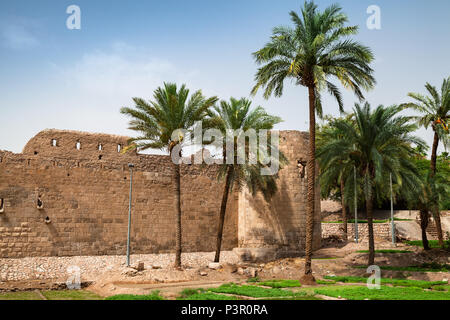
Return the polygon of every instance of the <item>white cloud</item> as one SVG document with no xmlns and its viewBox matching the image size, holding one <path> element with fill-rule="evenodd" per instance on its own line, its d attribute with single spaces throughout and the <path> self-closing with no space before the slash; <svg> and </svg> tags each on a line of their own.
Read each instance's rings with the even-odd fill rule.
<svg viewBox="0 0 450 320">
<path fill-rule="evenodd" d="M 77 96 L 92 97 L 92 95 L 99 99 L 103 99 L 117 101 L 121 101 L 124 97 L 130 101 L 131 97 L 151 97 L 153 91 L 157 86 L 161 86 L 165 82 L 173 82 L 184 83 L 187 79 L 195 77 L 196 72 L 187 72 L 181 70 L 168 60 L 152 57 L 150 53 L 142 49 L 136 48 L 123 43 L 114 43 L 109 51 L 102 51 L 98 50 L 94 52 L 84 54 L 79 60 L 69 65 L 61 66 L 55 65 L 57 73 L 63 82 L 69 87 L 71 92 L 76 92 Z"/>
<path fill-rule="evenodd" d="M 49 72 L 52 76 L 50 82 L 42 85 L 42 99 L 38 100 L 39 108 L 39 128 L 35 122 L 31 125 L 38 131 L 47 128 L 70 129 L 91 132 L 100 132 L 125 135 L 136 135 L 136 133 L 127 129 L 129 119 L 120 113 L 120 108 L 124 106 L 133 107 L 132 97 L 140 97 L 146 99 L 152 99 L 154 90 L 165 82 L 185 83 L 190 88 L 190 79 L 197 78 L 198 73 L 192 70 L 184 70 L 167 59 L 162 59 L 154 56 L 148 50 L 131 46 L 125 43 L 115 43 L 108 49 L 85 53 L 76 60 L 71 62 L 49 64 Z"/>
</svg>

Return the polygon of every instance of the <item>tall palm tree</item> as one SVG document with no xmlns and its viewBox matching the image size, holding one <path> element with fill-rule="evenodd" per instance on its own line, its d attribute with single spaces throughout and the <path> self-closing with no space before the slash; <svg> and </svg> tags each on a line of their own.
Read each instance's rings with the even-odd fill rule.
<svg viewBox="0 0 450 320">
<path fill-rule="evenodd" d="M 120 112 L 130 117 L 129 128 L 140 133 L 138 137 L 130 139 L 129 146 L 143 150 L 151 148 L 164 150 L 168 151 L 172 159 L 181 158 L 181 153 L 182 147 L 188 139 L 184 139 L 184 133 L 180 130 L 192 130 L 198 121 L 204 121 L 208 115 L 209 109 L 218 101 L 217 97 L 205 98 L 200 90 L 196 91 L 189 98 L 189 91 L 184 84 L 179 89 L 175 83 L 164 83 L 164 87 L 158 87 L 154 92 L 153 101 L 146 101 L 140 98 L 132 98 L 135 104 L 134 108 L 123 107 Z M 181 253 L 182 249 L 181 242 L 181 218 L 182 214 L 181 207 L 181 186 L 180 162 L 178 161 L 174 166 L 173 181 L 174 187 L 176 222 L 176 247 L 175 268 L 181 268 Z"/>
<path fill-rule="evenodd" d="M 282 95 L 285 80 L 290 79 L 297 84 L 307 88 L 309 97 L 309 155 L 307 164 L 308 172 L 308 201 L 306 223 L 305 274 L 302 278 L 303 283 L 314 283 L 315 279 L 312 275 L 311 263 L 313 236 L 315 185 L 315 112 L 322 113 L 321 97 L 320 93 L 325 89 L 337 100 L 340 109 L 343 110 L 343 103 L 340 91 L 336 85 L 330 81 L 332 77 L 338 80 L 343 86 L 352 90 L 361 101 L 363 98 L 362 89 L 368 90 L 376 83 L 369 64 L 373 59 L 373 54 L 369 48 L 347 37 L 357 34 L 358 26 L 345 26 L 348 19 L 338 5 L 333 5 L 320 12 L 314 2 L 305 2 L 300 15 L 291 10 L 290 14 L 294 27 L 275 27 L 270 41 L 261 49 L 253 54 L 257 64 L 262 65 L 258 70 L 255 76 L 256 84 L 251 92 L 255 94 L 260 87 L 265 87 L 264 97 L 268 98 L 273 94 L 278 97 Z"/>
<path fill-rule="evenodd" d="M 223 136 L 230 132 L 238 133 L 234 136 L 233 147 L 233 153 L 234 157 L 233 161 L 227 161 L 226 142 L 223 146 L 223 155 L 224 163 L 220 168 L 218 175 L 219 180 L 225 178 L 225 183 L 220 210 L 216 246 L 215 262 L 219 262 L 222 241 L 223 229 L 228 198 L 230 193 L 235 185 L 239 189 L 245 185 L 254 196 L 257 192 L 261 192 L 267 202 L 277 190 L 276 180 L 278 175 L 262 175 L 260 170 L 266 166 L 260 160 L 259 155 L 256 155 L 258 160 L 256 164 L 251 164 L 247 159 L 243 165 L 241 161 L 236 161 L 238 144 L 241 134 L 242 136 L 249 130 L 254 130 L 258 134 L 260 130 L 269 130 L 273 129 L 274 125 L 281 122 L 281 118 L 268 114 L 261 106 L 251 109 L 251 101 L 244 98 L 238 99 L 230 98 L 230 101 L 221 101 L 220 105 L 215 107 L 210 114 L 211 123 L 215 127 L 220 130 Z M 278 159 L 273 156 L 271 151 L 269 155 L 271 163 L 277 162 L 281 165 L 285 163 L 285 158 L 283 154 L 278 151 L 279 155 Z M 246 145 L 246 158 L 253 156 Z M 268 142 L 267 150 L 272 151 L 274 147 Z M 255 150 L 259 153 L 260 149 Z"/>
<path fill-rule="evenodd" d="M 421 113 L 421 116 L 416 117 L 418 124 L 426 128 L 431 127 L 434 133 L 431 155 L 430 170 L 432 180 L 436 173 L 436 166 L 437 152 L 439 141 L 443 141 L 442 142 L 446 148 L 449 141 L 449 133 L 448 128 L 450 117 L 450 77 L 443 80 L 440 93 L 435 87 L 428 83 L 426 83 L 425 87 L 428 92 L 428 97 L 418 93 L 408 93 L 409 97 L 413 98 L 415 102 L 403 104 Z M 439 204 L 435 203 L 432 210 L 438 234 L 439 244 L 443 247 L 444 245 L 442 229 L 440 219 Z"/>
<path fill-rule="evenodd" d="M 418 183 L 418 172 L 411 158 L 415 151 L 410 144 L 424 145 L 424 141 L 410 134 L 418 127 L 410 122 L 410 117 L 397 115 L 403 108 L 396 106 L 385 107 L 381 106 L 372 111 L 367 101 L 362 107 L 357 103 L 354 108 L 355 124 L 340 120 L 333 122 L 337 129 L 346 133 L 344 137 L 329 142 L 320 150 L 323 163 L 327 166 L 337 160 L 344 158 L 350 159 L 363 181 L 363 190 L 365 199 L 369 236 L 369 265 L 374 264 L 374 256 L 375 252 L 373 226 L 373 203 L 384 196 L 390 173 L 394 182 L 399 186 L 411 190 L 416 190 Z"/>
</svg>

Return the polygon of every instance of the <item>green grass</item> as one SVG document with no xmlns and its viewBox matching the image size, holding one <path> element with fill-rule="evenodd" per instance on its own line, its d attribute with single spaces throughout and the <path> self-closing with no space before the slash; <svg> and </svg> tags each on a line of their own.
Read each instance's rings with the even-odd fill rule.
<svg viewBox="0 0 450 320">
<path fill-rule="evenodd" d="M 21 292 L 14 292 L 0 293 L 0 300 L 42 300 L 41 298 L 36 292 L 32 291 L 25 291 Z"/>
<path fill-rule="evenodd" d="M 177 298 L 177 300 L 238 300 L 238 298 L 237 297 L 220 294 L 213 293 L 206 290 L 202 288 L 194 289 L 189 288 L 191 289 L 184 289 Z"/>
<path fill-rule="evenodd" d="M 432 290 L 439 291 L 450 291 L 450 285 L 436 285 L 438 286 L 434 286 L 433 285 Z"/>
<path fill-rule="evenodd" d="M 88 291 L 84 290 L 48 290 L 46 291 L 41 291 L 41 293 L 46 299 L 51 300 L 102 300 L 102 297 Z M 33 291 L 19 291 L 21 292 L 16 292 L 0 293 L 0 300 L 43 300 L 37 292 Z"/>
<path fill-rule="evenodd" d="M 382 220 L 373 220 L 373 223 L 386 223 L 390 222 L 390 219 L 386 219 Z M 413 221 L 413 219 L 406 219 L 398 218 L 394 218 L 394 221 Z M 342 219 L 338 221 L 322 221 L 322 223 L 343 223 Z M 368 221 L 366 220 L 358 219 L 358 223 L 368 223 Z M 355 223 L 355 219 L 351 219 L 346 222 L 348 223 Z"/>
<path fill-rule="evenodd" d="M 331 284 L 335 284 L 337 282 L 334 280 L 329 280 L 331 279 L 328 280 L 316 279 L 316 283 L 318 284 L 325 285 Z"/>
<path fill-rule="evenodd" d="M 216 293 L 225 293 L 258 298 L 268 297 L 289 297 L 302 296 L 306 293 L 294 293 L 294 292 L 277 288 L 264 288 L 253 285 L 237 285 L 233 283 L 225 284 L 217 288 L 212 288 L 208 290 Z"/>
<path fill-rule="evenodd" d="M 419 280 L 397 279 L 381 278 L 381 284 L 390 284 L 394 286 L 410 287 L 427 288 L 433 288 L 433 286 L 443 286 L 447 284 L 447 282 L 439 281 L 425 281 Z M 366 283 L 368 279 L 364 277 L 348 276 L 324 276 L 325 279 L 333 280 L 338 282 L 351 283 Z"/>
<path fill-rule="evenodd" d="M 257 285 L 268 286 L 268 287 L 277 288 L 299 287 L 301 287 L 299 280 L 287 280 L 280 279 L 276 280 L 273 280 L 261 281 L 257 283 Z"/>
<path fill-rule="evenodd" d="M 103 298 L 91 292 L 84 290 L 53 290 L 51 291 L 42 291 L 41 293 L 49 300 L 99 300 L 103 299 Z"/>
<path fill-rule="evenodd" d="M 264 300 L 323 300 L 322 298 L 316 297 L 312 295 L 304 295 L 304 296 L 286 297 L 268 298 Z"/>
<path fill-rule="evenodd" d="M 382 270 L 399 271 L 423 272 L 450 272 L 450 265 L 448 264 L 426 263 L 421 265 L 415 266 L 408 266 L 404 267 L 394 266 L 379 266 Z M 355 268 L 359 268 L 363 269 L 368 267 L 367 266 L 361 265 L 357 266 L 352 266 Z"/>
<path fill-rule="evenodd" d="M 405 243 L 409 245 L 423 247 L 423 244 L 421 240 L 414 240 L 412 241 L 405 241 Z M 429 247 L 432 248 L 440 248 L 438 241 L 439 240 L 428 240 Z M 444 243 L 445 248 L 450 248 L 450 240 L 445 240 Z"/>
<path fill-rule="evenodd" d="M 260 281 L 260 279 L 257 275 L 256 277 L 250 278 L 246 281 L 249 283 L 255 283 Z"/>
<path fill-rule="evenodd" d="M 233 296 L 230 296 L 222 294 L 218 294 L 210 292 L 198 292 L 200 293 L 193 294 L 186 297 L 178 297 L 177 300 L 238 300 L 238 298 Z"/>
<path fill-rule="evenodd" d="M 379 250 L 375 250 L 375 253 L 409 253 L 413 251 L 405 250 L 401 250 L 385 249 L 381 249 Z M 369 253 L 369 250 L 360 250 L 356 252 L 359 253 Z"/>
<path fill-rule="evenodd" d="M 159 291 L 155 291 L 150 294 L 146 295 L 141 295 L 121 294 L 108 297 L 104 300 L 164 300 L 164 298 L 160 295 Z"/>
<path fill-rule="evenodd" d="M 450 293 L 438 291 L 425 291 L 424 289 L 415 287 L 391 287 L 383 286 L 379 289 L 369 289 L 364 286 L 335 286 L 331 287 L 325 287 L 314 289 L 315 294 L 320 294 L 333 297 L 340 297 L 352 300 L 362 300 L 366 299 L 375 300 L 450 300 Z"/>
</svg>

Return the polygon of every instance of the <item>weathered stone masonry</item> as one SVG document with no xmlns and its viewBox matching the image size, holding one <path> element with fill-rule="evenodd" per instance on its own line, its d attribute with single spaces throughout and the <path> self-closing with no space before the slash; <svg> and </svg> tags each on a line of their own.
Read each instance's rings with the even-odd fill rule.
<svg viewBox="0 0 450 320">
<path fill-rule="evenodd" d="M 124 154 L 119 152 L 127 143 L 127 137 L 56 130 L 44 130 L 29 141 L 20 155 L 0 150 L 0 198 L 4 204 L 0 217 L 0 257 L 96 255 L 124 254 L 126 245 L 129 181 L 128 163 L 134 163 L 133 180 L 132 239 L 131 244 L 133 253 L 173 252 L 175 241 L 175 227 L 174 194 L 172 182 L 173 164 L 168 156 L 138 154 L 134 151 Z M 307 134 L 295 131 L 281 131 L 281 149 L 288 157 L 290 164 L 280 172 L 279 191 L 269 205 L 259 197 L 253 198 L 244 192 L 231 194 L 227 209 L 223 245 L 224 250 L 236 248 L 265 248 L 277 252 L 303 252 L 306 203 L 306 177 L 302 177 L 297 164 L 298 160 L 305 161 Z M 217 166 L 182 165 L 182 171 L 183 251 L 213 251 L 223 184 L 218 182 L 216 176 Z M 320 214 L 317 215 L 315 246 L 320 246 Z M 42 208 L 38 208 L 38 202 L 42 202 Z M 316 211 L 320 213 L 320 202 Z"/>
</svg>

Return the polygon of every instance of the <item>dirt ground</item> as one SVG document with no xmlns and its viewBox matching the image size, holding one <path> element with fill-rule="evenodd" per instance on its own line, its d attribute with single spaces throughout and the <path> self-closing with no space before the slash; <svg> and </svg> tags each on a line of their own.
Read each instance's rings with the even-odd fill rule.
<svg viewBox="0 0 450 320">
<path fill-rule="evenodd" d="M 144 264 L 144 270 L 137 271 L 138 261 L 129 268 L 122 266 L 98 272 L 87 279 L 82 277 L 83 284 L 88 290 L 104 297 L 117 294 L 145 294 L 158 289 L 167 298 L 173 298 L 182 290 L 188 288 L 200 288 L 216 287 L 228 282 L 242 283 L 255 276 L 262 280 L 271 279 L 298 279 L 303 275 L 304 257 L 282 259 L 265 263 L 241 263 L 232 258 L 231 262 L 224 262 L 219 266 L 211 265 L 204 259 L 201 265 L 185 264 L 183 270 L 177 270 L 169 265 L 161 267 Z M 368 254 L 356 252 L 360 250 L 367 250 L 367 243 L 352 243 L 328 242 L 324 241 L 323 248 L 314 252 L 313 261 L 313 275 L 318 279 L 331 275 L 349 275 L 362 276 L 366 275 L 364 268 L 354 268 L 355 265 L 367 265 Z M 409 250 L 411 253 L 402 253 L 376 254 L 375 264 L 382 266 L 408 266 L 434 262 L 441 264 L 450 263 L 450 254 L 449 250 L 435 249 L 427 252 L 418 247 L 410 246 L 400 243 L 394 248 L 391 243 L 386 241 L 375 244 L 377 249 L 386 249 Z M 38 289 L 56 289 L 65 287 L 64 282 L 48 279 L 46 280 L 20 281 L 11 281 L 3 282 L 0 287 L 4 291 L 16 291 Z M 385 278 L 398 278 L 435 281 L 449 279 L 450 272 L 411 272 L 382 270 L 381 276 Z"/>
<path fill-rule="evenodd" d="M 178 271 L 174 269 L 161 271 L 165 273 L 168 279 L 162 282 L 158 280 L 153 270 L 144 270 L 133 275 L 113 274 L 105 274 L 100 277 L 87 289 L 98 294 L 104 296 L 119 294 L 145 294 L 157 289 L 167 298 L 172 298 L 185 288 L 199 288 L 216 287 L 227 282 L 244 283 L 249 277 L 257 275 L 261 280 L 272 279 L 299 279 L 303 274 L 304 257 L 282 259 L 266 263 L 224 264 L 216 271 L 205 266 Z M 328 275 L 347 275 L 362 276 L 366 275 L 365 269 L 353 268 L 352 266 L 367 264 L 368 254 L 356 252 L 367 249 L 367 243 L 356 244 L 352 243 L 342 244 L 330 243 L 314 253 L 313 259 L 313 273 L 316 278 L 320 279 Z M 399 244 L 394 248 L 390 242 L 377 243 L 377 249 L 385 249 L 410 250 L 412 253 L 376 254 L 375 263 L 379 265 L 404 266 L 418 265 L 433 262 L 443 264 L 450 262 L 450 251 L 436 249 L 426 252 L 420 248 Z M 411 272 L 382 270 L 381 276 L 387 278 L 398 278 L 435 281 L 449 279 L 450 272 Z"/>
</svg>

